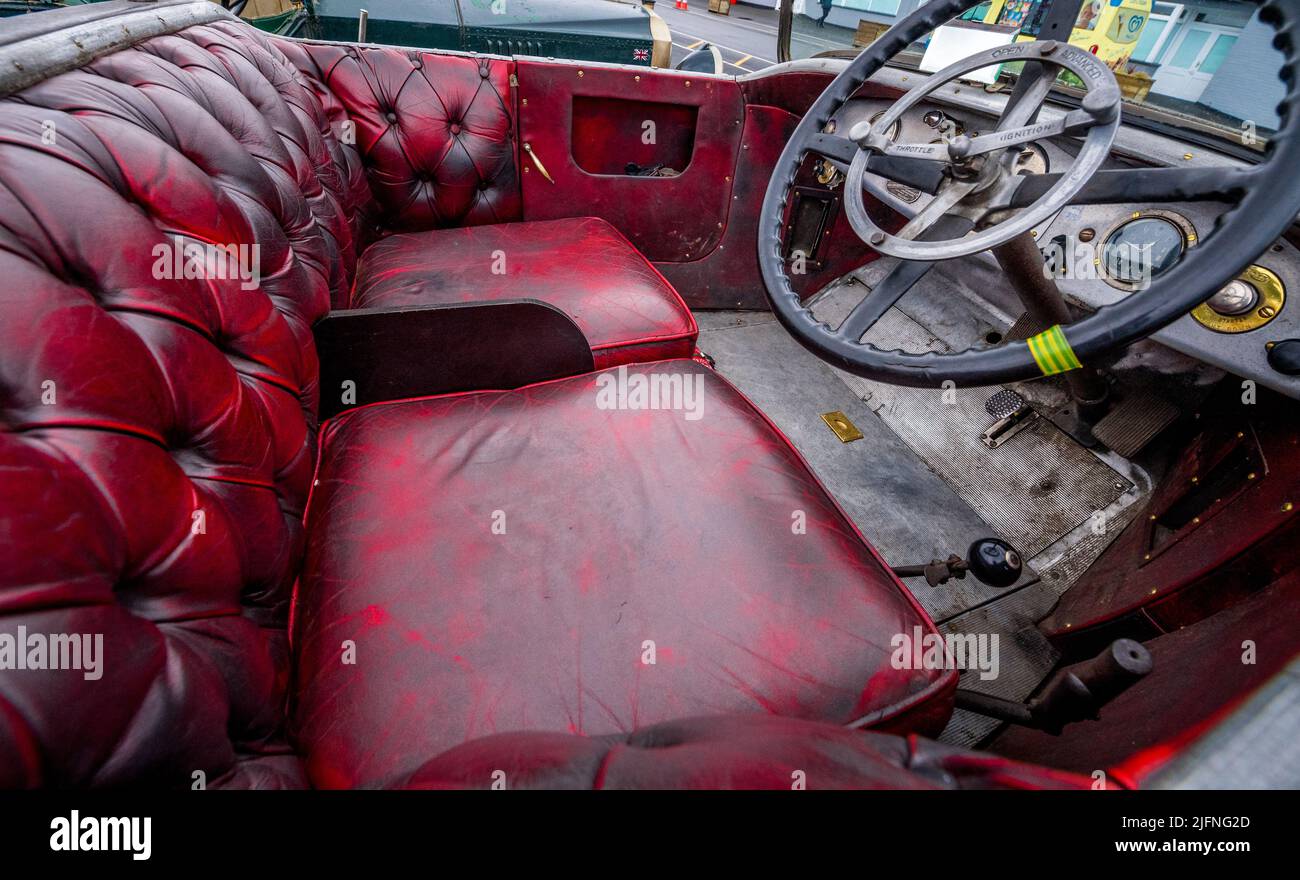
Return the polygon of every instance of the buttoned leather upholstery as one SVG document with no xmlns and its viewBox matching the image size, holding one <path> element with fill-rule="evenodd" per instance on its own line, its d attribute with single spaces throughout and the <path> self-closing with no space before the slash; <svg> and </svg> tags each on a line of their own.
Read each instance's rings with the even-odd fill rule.
<svg viewBox="0 0 1300 880">
<path fill-rule="evenodd" d="M 352 232 L 365 251 L 353 294 L 335 296 L 335 308 L 386 308 L 527 297 L 545 301 L 568 314 L 588 338 L 597 367 L 693 354 L 697 327 L 678 293 L 614 227 L 594 217 L 522 223 L 511 60 L 402 50 L 305 43 L 283 39 L 274 41 L 294 63 L 320 102 L 332 134 L 333 159 L 349 194 L 358 192 L 366 181 L 373 198 L 353 199 Z M 498 253 L 504 265 L 493 267 Z"/>
<path fill-rule="evenodd" d="M 591 346 L 596 368 L 693 355 L 698 330 L 694 318 L 679 295 L 657 270 L 607 221 L 589 217 L 525 223 L 498 224 L 390 236 L 367 249 L 360 264 L 352 303 L 354 308 L 403 307 L 530 297 L 552 304 L 573 318 Z"/>
<path fill-rule="evenodd" d="M 97 634 L 103 637 L 103 670 L 98 681 L 64 671 L 0 670 L 0 785 L 108 785 L 133 781 L 187 786 L 196 771 L 213 780 L 237 770 L 236 755 L 275 751 L 287 679 L 285 619 L 301 556 L 303 511 L 313 467 L 318 366 L 310 328 L 346 283 L 346 254 L 354 249 L 346 212 L 355 195 L 335 167 L 322 109 L 282 54 L 247 25 L 223 21 L 146 41 L 30 87 L 0 104 L 0 471 L 4 484 L 0 530 L 0 633 Z M 249 290 L 231 266 L 225 279 L 175 277 L 169 254 L 177 239 L 184 245 L 242 246 L 261 280 Z"/>
<path fill-rule="evenodd" d="M 308 549 L 294 610 L 298 669 L 294 731 L 315 785 L 373 785 L 413 770 L 430 755 L 491 732 L 531 728 L 602 735 L 690 715 L 743 710 L 846 723 L 858 720 L 938 733 L 946 719 L 956 675 L 949 670 L 894 668 L 891 642 L 897 634 L 932 630 L 928 619 L 775 428 L 730 385 L 695 360 L 675 360 L 623 368 L 501 392 L 472 393 L 356 408 L 331 421 L 322 432 L 320 465 L 308 515 Z M 611 390 L 622 375 L 628 389 L 654 378 L 678 382 L 686 409 L 617 409 Z"/>
<path fill-rule="evenodd" d="M 360 164 L 369 183 L 374 202 L 365 206 L 360 228 L 363 245 L 389 233 L 520 220 L 521 210 L 513 98 L 509 82 L 514 69 L 513 61 L 389 48 L 306 43 L 280 39 L 275 43 L 286 51 L 325 105 L 350 167 Z"/>
<path fill-rule="evenodd" d="M 357 152 L 337 125 L 372 74 L 402 115 L 427 110 L 409 96 L 397 50 L 359 50 L 304 76 L 301 54 L 334 53 L 304 43 L 291 61 L 266 35 L 230 19 L 143 41 L 0 99 L 0 632 L 9 646 L 71 635 L 103 638 L 97 670 L 0 669 L 0 787 L 119 785 L 262 787 L 366 783 L 416 771 L 437 752 L 483 732 L 538 725 L 605 734 L 682 713 L 734 708 L 934 730 L 947 715 L 951 673 L 896 670 L 883 661 L 893 629 L 929 623 L 767 420 L 709 371 L 691 361 L 665 362 L 706 382 L 705 417 L 689 422 L 678 412 L 604 411 L 590 399 L 593 376 L 492 395 L 463 395 L 356 410 L 328 426 L 310 523 L 311 559 L 303 570 L 303 513 L 315 469 L 318 366 L 310 325 L 348 297 L 365 215 L 398 225 L 503 220 L 512 205 L 510 171 L 490 142 L 468 162 L 490 186 L 470 196 L 457 177 L 399 186 L 412 134 L 357 125 Z M 521 496 L 498 494 L 514 480 L 542 506 L 507 519 L 519 544 L 493 543 L 485 502 L 509 512 Z M 289 679 L 288 605 L 299 574 L 294 715 L 296 743 L 283 738 Z M 209 269 L 197 278 L 171 257 L 174 247 L 198 248 Z M 478 88 L 500 90 L 509 62 L 490 62 Z M 343 668 L 336 651 L 345 637 L 357 641 L 363 661 Z M 640 672 L 645 640 L 660 645 L 653 673 Z M 540 643 L 490 639 L 487 623 Z M 807 514 L 807 535 L 787 534 L 796 509 Z M 432 676 L 426 690 L 409 675 L 417 668 Z M 535 691 L 510 683 L 509 664 Z M 410 468 L 432 454 L 428 472 Z M 294 749 L 306 748 L 307 776 Z"/>
</svg>

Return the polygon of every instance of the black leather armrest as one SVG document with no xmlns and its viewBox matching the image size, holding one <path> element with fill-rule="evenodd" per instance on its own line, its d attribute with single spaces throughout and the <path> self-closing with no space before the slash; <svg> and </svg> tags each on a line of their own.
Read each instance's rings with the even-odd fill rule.
<svg viewBox="0 0 1300 880">
<path fill-rule="evenodd" d="M 461 391 L 516 388 L 527 384 L 593 371 L 594 365 L 589 343 L 570 317 L 553 306 L 536 300 L 522 299 L 475 303 L 333 311 L 314 326 L 314 333 L 321 366 L 320 416 L 323 420 L 351 407 L 374 402 Z"/>
</svg>

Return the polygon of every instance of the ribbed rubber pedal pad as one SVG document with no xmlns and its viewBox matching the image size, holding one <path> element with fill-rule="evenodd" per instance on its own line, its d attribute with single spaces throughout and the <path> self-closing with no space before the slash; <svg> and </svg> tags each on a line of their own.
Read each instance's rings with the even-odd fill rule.
<svg viewBox="0 0 1300 880">
<path fill-rule="evenodd" d="M 1132 458 L 1178 418 L 1179 409 L 1167 400 L 1151 393 L 1141 392 L 1128 395 L 1116 403 L 1102 419 L 1093 426 L 1092 431 L 1095 438 L 1111 450 L 1126 458 Z"/>
</svg>

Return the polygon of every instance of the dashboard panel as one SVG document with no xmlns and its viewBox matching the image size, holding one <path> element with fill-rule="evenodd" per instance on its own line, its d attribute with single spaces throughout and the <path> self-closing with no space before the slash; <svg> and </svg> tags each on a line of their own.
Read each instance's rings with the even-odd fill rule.
<svg viewBox="0 0 1300 880">
<path fill-rule="evenodd" d="M 1203 246 L 1228 205 L 1214 202 L 1092 205 L 1068 206 L 1032 230 L 1065 297 L 1076 305 L 1092 311 L 1132 295 L 1173 266 L 1187 249 Z M 1281 371 L 1269 356 L 1272 347 L 1285 341 L 1300 351 L 1300 250 L 1281 238 L 1211 301 L 1154 334 L 1151 338 L 1173 349 L 1296 398 L 1300 398 L 1300 377 Z M 922 102 L 899 119 L 891 139 L 898 143 L 931 143 L 956 134 L 976 135 L 993 129 L 997 121 L 985 105 L 1001 98 L 973 90 L 969 107 L 952 100 Z M 1140 155 L 1162 168 L 1195 157 L 1174 139 L 1141 131 L 1139 138 L 1160 139 L 1147 153 L 1127 129 L 1128 150 L 1119 140 L 1104 168 L 1141 167 Z M 1018 160 L 1025 173 L 1062 172 L 1074 161 L 1076 142 L 1067 137 L 1027 144 Z M 845 133 L 857 122 L 878 117 L 891 103 L 883 98 L 861 98 L 848 101 L 828 124 L 828 130 Z M 928 194 L 876 177 L 876 197 L 907 215 L 915 214 L 929 199 Z M 1196 162 L 1239 166 L 1240 161 L 1206 154 L 1205 148 L 1196 148 Z"/>
</svg>

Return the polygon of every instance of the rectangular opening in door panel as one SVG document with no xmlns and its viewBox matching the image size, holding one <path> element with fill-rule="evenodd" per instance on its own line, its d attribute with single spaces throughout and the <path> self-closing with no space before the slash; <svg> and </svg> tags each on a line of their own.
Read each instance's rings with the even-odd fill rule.
<svg viewBox="0 0 1300 880">
<path fill-rule="evenodd" d="M 582 170 L 592 174 L 639 176 L 643 175 L 674 176 L 683 172 L 690 163 L 695 141 L 698 107 L 670 103 L 630 100 L 602 97 L 573 96 L 571 141 L 574 161 Z"/>
</svg>

